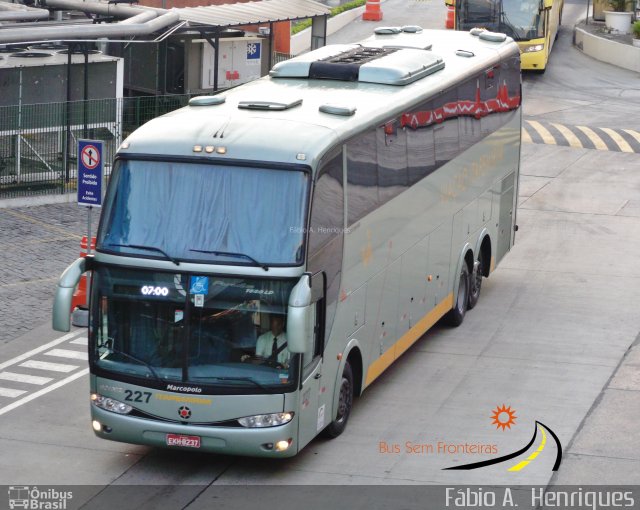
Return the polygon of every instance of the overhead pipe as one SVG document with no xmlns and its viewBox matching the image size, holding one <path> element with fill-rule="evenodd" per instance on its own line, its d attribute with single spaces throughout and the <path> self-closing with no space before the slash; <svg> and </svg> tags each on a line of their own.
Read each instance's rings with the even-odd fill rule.
<svg viewBox="0 0 640 510">
<path fill-rule="evenodd" d="M 135 7 L 128 5 L 117 4 L 97 1 L 71 0 L 45 0 L 44 4 L 50 8 L 61 9 L 69 11 L 78 11 L 109 16 L 113 16 L 119 18 L 128 18 L 144 12 L 153 11 L 159 14 L 163 14 L 168 12 L 166 9 Z"/>
<path fill-rule="evenodd" d="M 44 19 L 49 19 L 49 12 L 45 9 L 35 8 L 20 4 L 17 4 L 0 1 L 0 21 L 30 21 Z"/>
<path fill-rule="evenodd" d="M 34 27 L 28 30 L 20 29 L 0 29 L 0 44 L 44 41 L 42 40 L 59 41 L 82 39 L 94 40 L 98 38 L 133 37 L 147 35 L 164 28 L 179 21 L 179 15 L 175 12 L 167 12 L 159 16 L 156 10 L 146 10 L 124 21 L 111 24 L 99 24 L 75 26 L 64 26 Z"/>
</svg>

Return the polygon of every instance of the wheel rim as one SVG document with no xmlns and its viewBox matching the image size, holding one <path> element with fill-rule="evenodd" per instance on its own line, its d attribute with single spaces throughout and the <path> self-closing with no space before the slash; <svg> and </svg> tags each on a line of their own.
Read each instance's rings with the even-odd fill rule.
<svg viewBox="0 0 640 510">
<path fill-rule="evenodd" d="M 467 292 L 468 280 L 463 272 L 460 277 L 460 281 L 458 294 L 457 305 L 458 310 L 461 314 L 464 311 L 466 302 L 468 297 Z"/>
<path fill-rule="evenodd" d="M 348 379 L 343 377 L 342 380 L 339 399 L 338 414 L 336 421 L 339 423 L 343 422 L 348 415 L 351 405 L 352 397 L 351 388 L 351 384 Z"/>
<path fill-rule="evenodd" d="M 482 261 L 483 260 L 479 259 L 475 276 L 473 283 L 472 294 L 474 298 L 479 295 L 482 283 L 483 273 Z"/>
</svg>

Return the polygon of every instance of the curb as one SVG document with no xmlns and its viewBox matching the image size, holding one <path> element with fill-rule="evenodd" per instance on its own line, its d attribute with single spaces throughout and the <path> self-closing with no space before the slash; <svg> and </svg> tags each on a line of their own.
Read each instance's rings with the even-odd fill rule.
<svg viewBox="0 0 640 510">
<path fill-rule="evenodd" d="M 31 207 L 44 205 L 68 203 L 75 203 L 77 200 L 77 193 L 73 193 L 71 193 L 52 195 L 47 195 L 1 199 L 0 200 L 0 209 L 10 208 Z"/>
</svg>

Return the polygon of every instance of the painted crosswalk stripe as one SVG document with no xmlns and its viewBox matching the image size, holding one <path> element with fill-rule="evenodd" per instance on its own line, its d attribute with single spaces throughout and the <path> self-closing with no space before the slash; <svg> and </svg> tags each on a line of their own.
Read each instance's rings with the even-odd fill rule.
<svg viewBox="0 0 640 510">
<path fill-rule="evenodd" d="M 533 141 L 530 135 L 526 129 L 524 127 L 522 130 L 522 142 L 525 143 L 533 143 Z"/>
<path fill-rule="evenodd" d="M 577 148 L 583 148 L 582 144 L 576 135 L 569 129 L 565 126 L 561 124 L 555 123 L 549 123 L 562 134 L 569 144 L 569 146 Z"/>
<path fill-rule="evenodd" d="M 8 388 L 6 388 L 0 387 L 0 397 L 4 397 L 15 398 L 27 392 L 24 390 L 19 390 Z"/>
<path fill-rule="evenodd" d="M 4 362 L 0 363 L 0 369 L 3 369 L 33 356 L 54 346 L 67 341 L 72 338 L 79 335 L 85 331 L 80 329 L 79 331 L 75 331 L 63 336 L 48 343 L 40 346 L 36 348 Z"/>
<path fill-rule="evenodd" d="M 88 341 L 87 337 L 80 337 L 70 342 L 72 344 L 88 346 Z"/>
<path fill-rule="evenodd" d="M 85 368 L 63 379 L 45 387 L 33 393 L 31 393 L 16 401 L 15 401 L 8 405 L 0 408 L 0 415 L 7 413 L 25 404 L 61 387 L 89 373 L 89 369 Z"/>
<path fill-rule="evenodd" d="M 595 148 L 598 150 L 608 151 L 609 150 L 607 146 L 601 138 L 591 129 L 585 126 L 576 126 L 576 128 L 583 132 L 589 139 L 593 143 Z"/>
<path fill-rule="evenodd" d="M 0 379 L 3 380 L 13 381 L 22 383 L 39 385 L 43 385 L 53 380 L 52 378 L 46 377 L 36 376 L 4 371 L 6 372 L 0 372 Z"/>
<path fill-rule="evenodd" d="M 66 358 L 70 359 L 83 360 L 87 360 L 88 356 L 86 352 L 82 352 L 69 350 L 65 349 L 52 349 L 52 350 L 44 353 L 45 355 L 50 356 Z"/>
<path fill-rule="evenodd" d="M 526 122 L 534 129 L 535 129 L 540 136 L 546 145 L 547 144 L 556 145 L 557 143 L 555 139 L 547 129 L 543 125 L 536 121 L 527 120 Z"/>
<path fill-rule="evenodd" d="M 633 153 L 634 151 L 624 138 L 614 130 L 609 128 L 599 128 L 604 132 L 611 137 L 611 138 L 619 147 L 621 152 L 626 152 Z"/>
<path fill-rule="evenodd" d="M 67 373 L 77 369 L 79 367 L 75 365 L 56 363 L 45 362 L 43 361 L 29 360 L 19 365 L 19 366 L 25 368 L 31 368 L 33 369 L 50 371 Z"/>
</svg>

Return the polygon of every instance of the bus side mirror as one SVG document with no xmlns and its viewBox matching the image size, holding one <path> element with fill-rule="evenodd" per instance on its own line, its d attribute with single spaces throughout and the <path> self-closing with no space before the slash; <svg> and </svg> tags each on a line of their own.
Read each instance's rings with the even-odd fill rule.
<svg viewBox="0 0 640 510">
<path fill-rule="evenodd" d="M 550 9 L 552 8 L 553 0 L 543 0 L 543 3 L 544 9 Z"/>
<path fill-rule="evenodd" d="M 67 267 L 59 279 L 54 300 L 52 318 L 52 328 L 57 331 L 68 332 L 70 329 L 70 311 L 73 295 L 82 275 L 86 270 L 87 262 L 85 258 L 81 257 Z"/>
<path fill-rule="evenodd" d="M 312 276 L 308 274 L 304 274 L 292 290 L 289 300 L 288 306 L 287 329 L 287 336 L 288 350 L 292 353 L 302 353 L 306 352 L 307 346 L 307 337 L 312 334 L 315 321 L 315 304 L 324 297 L 324 273 L 318 273 Z"/>
</svg>

